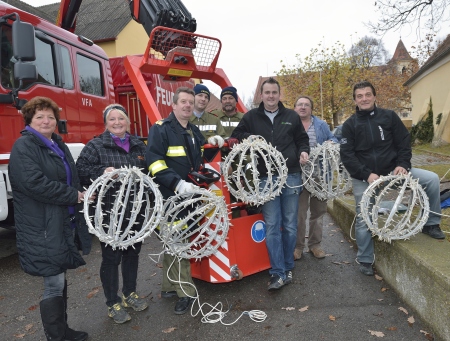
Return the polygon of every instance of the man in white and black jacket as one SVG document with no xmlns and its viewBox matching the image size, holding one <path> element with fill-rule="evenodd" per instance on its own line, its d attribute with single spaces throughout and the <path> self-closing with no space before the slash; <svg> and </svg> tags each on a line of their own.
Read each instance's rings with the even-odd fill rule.
<svg viewBox="0 0 450 341">
<path fill-rule="evenodd" d="M 297 224 L 298 202 L 302 184 L 300 163 L 306 163 L 309 157 L 309 139 L 298 115 L 294 110 L 288 109 L 280 102 L 280 85 L 274 78 L 270 78 L 261 85 L 261 105 L 245 114 L 230 137 L 241 141 L 253 135 L 261 136 L 279 150 L 285 159 L 288 170 L 288 176 L 281 194 L 262 206 L 262 211 L 266 226 L 266 245 L 268 250 L 271 267 L 269 271 L 271 278 L 268 287 L 268 291 L 277 290 L 292 281 L 292 270 L 294 266 L 294 254 L 297 232 Z M 258 162 L 258 169 L 261 182 L 260 186 L 264 186 L 267 180 L 267 171 L 265 162 Z"/>
<path fill-rule="evenodd" d="M 351 176 L 356 207 L 356 222 L 355 227 L 356 241 L 358 248 L 357 261 L 360 265 L 360 271 L 366 275 L 373 275 L 372 265 L 374 261 L 374 246 L 371 233 L 360 214 L 360 203 L 363 193 L 370 184 L 381 176 L 391 173 L 395 175 L 411 173 L 413 177 L 419 179 L 419 183 L 424 189 L 429 199 L 430 209 L 430 215 L 422 231 L 433 238 L 444 240 L 445 236 L 440 227 L 440 206 L 439 177 L 434 173 L 426 170 L 411 168 L 411 160 L 412 156 L 409 133 L 400 118 L 394 111 L 380 108 L 375 105 L 376 97 L 376 90 L 370 82 L 364 81 L 354 85 L 353 92 L 353 98 L 356 105 L 356 113 L 346 120 L 342 128 L 342 137 L 340 149 L 341 160 Z"/>
</svg>

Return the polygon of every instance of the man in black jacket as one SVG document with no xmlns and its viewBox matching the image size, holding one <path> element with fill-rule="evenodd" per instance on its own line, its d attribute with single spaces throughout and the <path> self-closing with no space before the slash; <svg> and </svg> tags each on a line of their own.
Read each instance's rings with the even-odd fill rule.
<svg viewBox="0 0 450 341">
<path fill-rule="evenodd" d="M 288 168 L 288 176 L 281 194 L 263 205 L 262 210 L 266 226 L 266 245 L 268 250 L 271 267 L 270 271 L 271 277 L 268 288 L 269 291 L 276 290 L 292 281 L 292 270 L 294 266 L 294 259 L 293 255 L 296 243 L 297 231 L 297 219 L 299 195 L 301 191 L 301 170 L 299 160 L 303 163 L 307 162 L 310 149 L 308 137 L 297 113 L 290 109 L 285 108 L 280 101 L 280 85 L 274 78 L 270 78 L 261 85 L 261 96 L 262 102 L 258 108 L 250 110 L 242 119 L 231 135 L 232 138 L 237 138 L 240 142 L 252 135 L 260 135 L 269 143 L 276 147 L 286 160 L 286 164 Z M 265 162 L 258 162 L 258 169 L 261 179 L 261 187 L 267 180 L 267 170 Z"/>
<path fill-rule="evenodd" d="M 445 235 L 440 228 L 440 215 L 439 178 L 435 173 L 421 169 L 411 168 L 411 160 L 412 156 L 409 133 L 401 120 L 394 111 L 380 108 L 375 105 L 376 97 L 376 90 L 370 82 L 365 81 L 355 84 L 353 91 L 353 98 L 357 107 L 356 112 L 343 124 L 340 152 L 342 162 L 351 175 L 357 213 L 355 228 L 356 241 L 358 246 L 357 261 L 360 265 L 360 271 L 366 275 L 373 275 L 372 265 L 374 261 L 374 247 L 371 233 L 360 214 L 360 203 L 363 194 L 368 185 L 383 175 L 388 175 L 391 171 L 394 175 L 411 173 L 413 177 L 419 179 L 419 183 L 424 189 L 429 199 L 430 209 L 430 215 L 422 231 L 435 239 L 444 239 Z"/>
<path fill-rule="evenodd" d="M 205 141 L 198 127 L 189 121 L 194 109 L 194 91 L 186 87 L 181 87 L 176 90 L 173 100 L 173 110 L 169 117 L 154 124 L 149 132 L 146 155 L 146 162 L 150 173 L 154 178 L 164 198 L 167 199 L 176 194 L 190 193 L 199 187 L 187 181 L 190 171 L 198 171 L 202 161 L 202 147 Z M 191 275 L 189 259 L 181 259 L 179 263 L 172 254 L 166 253 L 163 260 L 163 276 L 161 298 L 179 297 L 174 310 L 175 314 L 180 315 L 186 313 L 194 299 L 196 292 Z"/>
</svg>

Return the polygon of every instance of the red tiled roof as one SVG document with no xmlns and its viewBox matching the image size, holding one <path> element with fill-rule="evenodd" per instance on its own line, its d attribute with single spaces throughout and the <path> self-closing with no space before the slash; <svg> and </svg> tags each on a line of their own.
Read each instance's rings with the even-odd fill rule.
<svg viewBox="0 0 450 341">
<path fill-rule="evenodd" d="M 400 39 L 397 46 L 393 56 L 390 61 L 391 62 L 402 60 L 413 60 L 413 59 L 408 52 L 404 44 L 401 39 Z"/>
</svg>

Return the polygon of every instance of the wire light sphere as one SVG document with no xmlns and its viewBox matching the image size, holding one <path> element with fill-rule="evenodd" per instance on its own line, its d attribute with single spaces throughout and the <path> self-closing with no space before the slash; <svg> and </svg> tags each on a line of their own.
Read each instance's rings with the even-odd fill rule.
<svg viewBox="0 0 450 341">
<path fill-rule="evenodd" d="M 215 253 L 225 240 L 227 236 L 229 228 L 229 222 L 227 208 L 224 198 L 218 196 L 212 192 L 205 189 L 198 189 L 190 193 L 180 194 L 171 197 L 167 199 L 163 208 L 164 216 L 160 224 L 159 236 L 164 246 L 165 252 L 186 259 L 198 259 L 209 256 Z"/>
<path fill-rule="evenodd" d="M 102 175 L 96 179 L 86 191 L 83 210 L 86 222 L 90 232 L 98 237 L 100 241 L 109 245 L 114 249 L 126 249 L 136 243 L 142 241 L 150 235 L 159 224 L 162 218 L 163 199 L 158 187 L 151 178 L 135 167 L 130 168 L 124 167 Z M 114 201 L 109 212 L 103 212 L 103 202 L 105 195 L 112 195 L 107 191 L 114 191 Z M 103 224 L 104 215 L 109 215 L 109 224 Z M 91 205 L 95 206 L 94 216 L 89 216 Z M 95 195 L 94 202 L 88 199 Z M 143 215 L 143 220 L 138 216 Z"/>
<path fill-rule="evenodd" d="M 336 143 L 326 142 L 311 149 L 308 163 L 302 165 L 302 178 L 305 189 L 313 196 L 323 201 L 327 200 L 331 200 L 344 195 L 352 186 L 350 175 L 341 162 L 340 155 L 340 144 Z"/>
<path fill-rule="evenodd" d="M 370 184 L 363 194 L 362 199 L 360 203 L 361 215 L 370 230 L 374 236 L 378 236 L 379 240 L 388 242 L 389 243 L 393 240 L 401 240 L 408 239 L 421 231 L 428 218 L 430 210 L 428 197 L 417 179 L 412 178 L 411 174 L 382 176 Z M 379 210 L 382 202 L 386 200 L 390 192 L 397 192 L 398 194 L 391 210 L 385 215 L 380 214 Z M 408 209 L 403 213 L 398 212 L 399 205 L 404 202 Z"/>
<path fill-rule="evenodd" d="M 284 157 L 276 148 L 266 142 L 264 138 L 260 136 L 252 135 L 240 143 L 235 145 L 229 153 L 222 164 L 222 172 L 227 187 L 230 193 L 237 199 L 245 203 L 258 206 L 272 200 L 281 193 L 282 189 L 286 182 L 288 171 Z M 257 167 L 259 162 L 265 163 L 267 170 L 267 180 L 263 186 L 261 183 Z"/>
</svg>

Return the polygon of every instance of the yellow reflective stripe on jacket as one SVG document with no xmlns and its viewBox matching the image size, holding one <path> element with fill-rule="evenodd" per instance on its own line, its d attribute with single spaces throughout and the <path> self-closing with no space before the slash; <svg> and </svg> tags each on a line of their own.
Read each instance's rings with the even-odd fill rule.
<svg viewBox="0 0 450 341">
<path fill-rule="evenodd" d="M 170 224 L 169 225 L 170 228 L 172 228 L 177 225 L 182 221 L 180 220 L 176 220 L 178 221 L 175 221 Z M 188 228 L 189 226 L 186 224 L 184 224 L 181 229 L 184 230 Z M 160 230 L 160 226 L 159 225 L 155 228 L 158 230 Z"/>
<path fill-rule="evenodd" d="M 171 157 L 186 156 L 186 154 L 185 150 L 183 146 L 169 146 L 167 151 L 166 156 Z"/>
<path fill-rule="evenodd" d="M 163 160 L 158 160 L 149 166 L 148 169 L 149 171 L 152 175 L 153 176 L 158 172 L 168 168 L 165 161 Z"/>
</svg>

